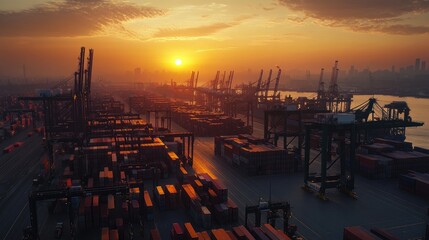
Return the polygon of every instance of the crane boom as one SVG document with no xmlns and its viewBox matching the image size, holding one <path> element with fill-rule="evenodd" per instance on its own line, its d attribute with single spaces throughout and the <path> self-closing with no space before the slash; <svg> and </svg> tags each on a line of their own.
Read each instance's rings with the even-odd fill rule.
<svg viewBox="0 0 429 240">
<path fill-rule="evenodd" d="M 320 99 L 324 98 L 325 93 L 323 92 L 325 91 L 324 88 L 323 76 L 324 74 L 324 68 L 321 68 L 320 78 L 319 81 L 318 90 L 317 94 L 318 92 L 317 98 Z"/>
<path fill-rule="evenodd" d="M 191 75 L 189 82 L 189 87 L 192 88 L 193 88 L 194 82 L 194 80 L 195 72 L 193 71 L 192 70 Z"/>
<path fill-rule="evenodd" d="M 281 75 L 281 71 L 280 67 L 276 66 L 278 67 L 278 73 L 276 79 L 274 91 L 273 96 L 273 101 L 275 97 L 276 97 L 278 89 L 280 77 Z"/>
<path fill-rule="evenodd" d="M 81 51 L 79 60 L 79 64 L 78 81 L 78 90 L 79 94 L 81 94 L 83 90 L 84 72 L 85 53 L 85 47 L 81 47 Z"/>
<path fill-rule="evenodd" d="M 268 93 L 271 80 L 272 73 L 272 69 L 270 69 L 268 77 L 266 84 L 265 94 L 264 98 L 265 96 L 265 101 L 269 100 L 268 99 Z"/>
<path fill-rule="evenodd" d="M 216 76 L 213 82 L 213 90 L 214 90 L 216 91 L 218 87 L 218 86 L 220 71 L 217 71 Z"/>
<path fill-rule="evenodd" d="M 232 88 L 232 84 L 234 75 L 234 71 L 231 71 L 230 74 L 229 83 L 229 85 L 228 88 L 230 92 Z"/>
<path fill-rule="evenodd" d="M 84 90 L 86 101 L 86 106 L 89 112 L 91 101 L 91 92 L 92 74 L 94 49 L 90 49 L 89 52 L 89 56 L 87 60 L 87 68 L 86 73 L 85 90 Z"/>
<path fill-rule="evenodd" d="M 256 95 L 258 97 L 259 97 L 261 88 L 263 73 L 263 69 L 261 69 L 259 77 L 257 82 Z"/>
<path fill-rule="evenodd" d="M 198 79 L 199 75 L 199 71 L 198 70 L 196 75 L 194 88 L 197 88 Z"/>
<path fill-rule="evenodd" d="M 224 71 L 222 79 L 220 82 L 220 89 L 224 90 L 225 89 L 225 85 L 226 71 Z"/>
<path fill-rule="evenodd" d="M 335 98 L 338 97 L 338 86 L 337 82 L 338 72 L 338 60 L 336 60 L 334 65 L 332 69 L 332 73 L 331 78 L 329 89 L 329 94 L 331 98 Z"/>
</svg>

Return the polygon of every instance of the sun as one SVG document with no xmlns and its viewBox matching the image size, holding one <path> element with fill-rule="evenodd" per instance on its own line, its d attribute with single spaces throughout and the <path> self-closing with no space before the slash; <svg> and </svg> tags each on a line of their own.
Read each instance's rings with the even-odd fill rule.
<svg viewBox="0 0 429 240">
<path fill-rule="evenodd" d="M 182 65 L 182 60 L 180 59 L 176 59 L 175 62 L 176 65 L 178 66 Z"/>
</svg>

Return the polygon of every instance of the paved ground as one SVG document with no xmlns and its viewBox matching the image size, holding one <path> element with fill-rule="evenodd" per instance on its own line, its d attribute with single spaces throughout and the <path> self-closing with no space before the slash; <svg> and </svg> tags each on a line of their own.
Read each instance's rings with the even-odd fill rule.
<svg viewBox="0 0 429 240">
<path fill-rule="evenodd" d="M 22 146 L 7 154 L 0 153 L 0 229 L 0 239 L 20 239 L 22 236 L 22 229 L 29 225 L 28 196 L 32 186 L 32 179 L 38 174 L 40 166 L 39 161 L 43 153 L 41 137 L 35 133 L 32 137 L 27 137 L 28 130 L 24 130 L 15 136 L 0 143 L 0 150 L 15 142 L 20 141 L 25 142 Z"/>
</svg>

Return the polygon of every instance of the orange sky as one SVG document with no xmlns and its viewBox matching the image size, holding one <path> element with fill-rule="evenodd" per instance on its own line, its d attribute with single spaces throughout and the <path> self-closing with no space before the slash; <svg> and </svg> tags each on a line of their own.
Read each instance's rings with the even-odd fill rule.
<svg viewBox="0 0 429 240">
<path fill-rule="evenodd" d="M 209 76 L 214 76 L 216 70 L 227 70 L 246 71 L 251 68 L 257 78 L 258 69 L 279 66 L 286 71 L 296 69 L 309 69 L 316 74 L 321 67 L 330 68 L 336 59 L 340 60 L 340 68 L 346 70 L 353 64 L 360 68 L 369 67 L 373 69 L 412 64 L 416 56 L 429 61 L 429 0 L 369 0 L 355 1 L 333 0 L 308 0 L 296 1 L 290 0 L 242 1 L 234 0 L 209 2 L 197 0 L 154 1 L 88 0 L 45 1 L 41 0 L 16 0 L 0 3 L 0 76 L 21 76 L 23 63 L 30 77 L 68 75 L 76 70 L 78 53 L 81 46 L 95 49 L 94 75 L 106 77 L 131 71 L 136 67 L 141 67 L 143 71 L 168 71 L 188 73 L 192 70 L 199 70 Z M 174 63 L 175 58 L 181 58 L 184 62 L 179 68 Z"/>
</svg>

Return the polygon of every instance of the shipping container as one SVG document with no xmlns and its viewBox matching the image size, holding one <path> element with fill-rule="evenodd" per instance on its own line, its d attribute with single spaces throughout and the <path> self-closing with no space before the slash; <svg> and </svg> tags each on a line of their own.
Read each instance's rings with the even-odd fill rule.
<svg viewBox="0 0 429 240">
<path fill-rule="evenodd" d="M 344 229 L 343 236 L 343 240 L 377 240 L 377 238 L 369 232 L 361 227 L 353 226 L 355 227 L 345 227 Z"/>
<path fill-rule="evenodd" d="M 185 236 L 183 231 L 182 228 L 179 223 L 173 223 L 171 231 L 171 239 L 176 240 L 185 240 Z"/>
<path fill-rule="evenodd" d="M 255 226 L 252 230 L 252 231 L 254 235 L 257 240 L 269 240 L 271 239 L 267 237 L 261 229 L 262 228 L 256 227 Z"/>
<path fill-rule="evenodd" d="M 274 227 L 267 223 L 262 225 L 261 229 L 264 233 L 266 235 L 271 239 L 274 240 L 291 240 L 290 238 L 286 236 L 279 233 Z"/>
<path fill-rule="evenodd" d="M 211 240 L 211 238 L 209 234 L 207 233 L 209 232 L 203 231 L 196 234 L 198 234 L 198 239 L 201 240 Z"/>
<path fill-rule="evenodd" d="M 167 185 L 165 186 L 166 192 L 166 200 L 167 208 L 170 209 L 176 209 L 178 206 L 178 202 L 179 196 L 178 191 L 177 191 L 175 186 L 173 185 Z"/>
<path fill-rule="evenodd" d="M 191 223 L 187 222 L 188 223 L 184 223 L 185 235 L 186 239 L 189 240 L 198 240 L 198 236 L 196 232 Z"/>
<path fill-rule="evenodd" d="M 220 228 L 221 229 L 212 229 L 211 231 L 215 240 L 232 240 L 224 229 Z"/>
<path fill-rule="evenodd" d="M 247 229 L 242 225 L 235 227 L 232 228 L 235 235 L 239 240 L 255 240 L 255 239 Z"/>
<path fill-rule="evenodd" d="M 156 227 L 155 229 L 151 229 L 150 232 L 150 240 L 160 240 L 162 239 L 159 231 Z"/>
<path fill-rule="evenodd" d="M 119 240 L 119 234 L 117 229 L 110 229 L 109 232 L 110 239 L 108 240 Z"/>
<path fill-rule="evenodd" d="M 101 233 L 101 240 L 109 240 L 110 236 L 109 235 L 109 229 L 107 228 L 102 228 Z"/>
<path fill-rule="evenodd" d="M 400 238 L 394 236 L 390 233 L 385 230 L 378 228 L 372 228 L 370 231 L 376 236 L 382 239 L 383 240 L 400 240 Z"/>
<path fill-rule="evenodd" d="M 148 191 L 144 191 L 144 200 L 145 208 L 146 220 L 151 221 L 152 221 L 154 217 L 153 214 L 153 204 Z"/>
</svg>

